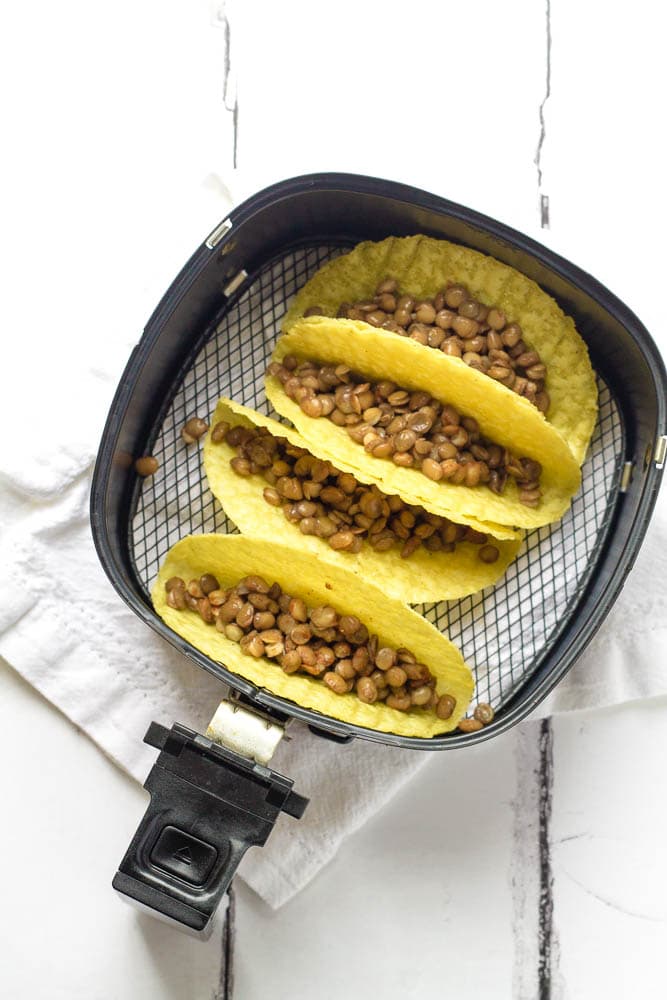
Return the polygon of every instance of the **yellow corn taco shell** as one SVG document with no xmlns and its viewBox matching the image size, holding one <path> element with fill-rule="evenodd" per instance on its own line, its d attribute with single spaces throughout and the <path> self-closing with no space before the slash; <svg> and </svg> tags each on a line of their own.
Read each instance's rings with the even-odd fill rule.
<svg viewBox="0 0 667 1000">
<path fill-rule="evenodd" d="M 458 649 L 427 620 L 373 586 L 362 584 L 355 576 L 336 566 L 313 559 L 312 554 L 247 536 L 202 535 L 185 537 L 169 550 L 151 595 L 156 612 L 173 631 L 234 673 L 279 696 L 326 715 L 375 730 L 425 738 L 454 729 L 471 701 L 474 680 Z M 171 609 L 166 602 L 165 582 L 174 575 L 187 580 L 212 572 L 224 588 L 235 585 L 243 576 L 259 574 L 270 583 L 278 582 L 285 592 L 301 597 L 309 607 L 329 604 L 342 614 L 356 614 L 373 634 L 377 634 L 382 645 L 410 648 L 437 679 L 437 693 L 453 695 L 457 704 L 451 719 L 441 721 L 434 713 L 422 711 L 400 712 L 381 703 L 363 704 L 354 694 L 336 695 L 319 680 L 305 675 L 286 675 L 276 662 L 243 654 L 239 645 L 202 620 L 196 611 Z"/>
<path fill-rule="evenodd" d="M 500 553 L 496 563 L 485 564 L 478 557 L 479 547 L 468 542 L 458 543 L 454 552 L 430 552 L 421 547 L 407 559 L 401 558 L 399 549 L 377 552 L 365 544 L 359 553 L 353 554 L 335 551 L 321 538 L 301 534 L 297 526 L 286 520 L 281 509 L 267 504 L 261 494 L 267 483 L 260 474 L 244 477 L 234 473 L 229 464 L 237 451 L 225 442 L 215 443 L 211 440 L 212 429 L 220 420 L 235 425 L 266 427 L 275 437 L 284 437 L 297 447 L 306 448 L 306 442 L 295 432 L 274 420 L 225 398 L 218 403 L 204 447 L 204 466 L 210 488 L 230 518 L 242 532 L 297 548 L 317 559 L 330 562 L 355 575 L 359 580 L 372 582 L 391 597 L 413 604 L 458 599 L 494 584 L 504 573 L 520 547 L 520 540 L 494 542 Z"/>
<path fill-rule="evenodd" d="M 419 297 L 432 297 L 449 281 L 463 283 L 477 300 L 503 309 L 509 319 L 521 325 L 526 343 L 539 353 L 548 370 L 546 387 L 551 401 L 547 419 L 565 439 L 579 465 L 583 461 L 597 417 L 597 389 L 586 346 L 577 332 L 573 320 L 564 314 L 556 302 L 534 282 L 516 270 L 490 257 L 465 247 L 423 236 L 391 237 L 378 243 L 364 242 L 349 253 L 325 264 L 299 292 L 284 321 L 283 330 L 289 330 L 308 308 L 318 306 L 326 316 L 335 316 L 341 303 L 371 299 L 379 282 L 388 276 L 397 278 L 401 290 Z M 448 364 L 466 366 L 460 359 L 447 358 Z M 517 396 L 504 386 L 499 386 L 503 394 Z"/>
<path fill-rule="evenodd" d="M 539 461 L 543 468 L 541 483 L 543 495 L 536 509 L 521 505 L 513 479 L 500 497 L 485 486 L 470 487 L 429 480 L 419 469 L 397 467 L 388 459 L 371 458 L 362 447 L 351 440 L 344 429 L 323 418 L 309 418 L 286 394 L 278 378 L 267 376 L 265 392 L 277 412 L 292 422 L 309 447 L 315 448 L 342 470 L 376 483 L 384 492 L 399 494 L 405 501 L 502 538 L 502 525 L 529 530 L 556 521 L 565 513 L 580 484 L 579 466 L 563 438 L 533 405 L 465 364 L 453 366 L 443 353 L 426 349 L 409 338 L 390 337 L 362 322 L 314 317 L 297 322 L 288 334 L 280 336 L 273 357 L 277 362 L 287 355 L 334 364 L 344 364 L 372 380 L 390 379 L 405 388 L 428 391 L 434 398 L 452 405 L 463 415 L 475 417 L 484 436 L 522 456 Z"/>
</svg>

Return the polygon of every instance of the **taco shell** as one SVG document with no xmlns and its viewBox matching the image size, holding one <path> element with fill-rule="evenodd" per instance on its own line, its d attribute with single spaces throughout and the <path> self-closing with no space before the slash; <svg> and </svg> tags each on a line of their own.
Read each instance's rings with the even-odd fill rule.
<svg viewBox="0 0 667 1000">
<path fill-rule="evenodd" d="M 388 379 L 407 389 L 428 391 L 435 399 L 451 404 L 464 416 L 475 417 L 484 436 L 519 455 L 537 460 L 542 466 L 541 487 L 543 495 L 538 507 L 532 508 L 520 504 L 517 486 L 510 478 L 503 495 L 496 495 L 486 486 L 471 487 L 429 480 L 420 470 L 396 466 L 390 460 L 371 457 L 340 428 L 325 418 L 310 418 L 286 394 L 278 378 L 267 375 L 265 392 L 277 412 L 292 422 L 309 448 L 366 482 L 374 482 L 386 493 L 399 494 L 404 500 L 501 538 L 512 537 L 511 528 L 534 529 L 562 518 L 580 484 L 579 466 L 563 438 L 532 404 L 464 364 L 454 366 L 442 352 L 427 349 L 409 338 L 390 337 L 362 322 L 314 317 L 298 321 L 277 343 L 272 360 L 281 361 L 287 354 L 330 364 L 344 364 L 371 380 Z"/>
<path fill-rule="evenodd" d="M 425 738 L 454 729 L 470 704 L 475 680 L 458 649 L 427 620 L 373 586 L 363 584 L 358 578 L 335 565 L 314 560 L 310 551 L 301 551 L 264 540 L 240 535 L 202 535 L 185 537 L 169 550 L 151 594 L 156 612 L 173 631 L 234 673 L 276 695 L 333 718 L 378 731 Z M 437 693 L 453 695 L 457 708 L 450 719 L 441 720 L 434 713 L 422 711 L 400 712 L 381 703 L 364 704 L 352 693 L 337 696 L 318 680 L 306 675 L 286 675 L 276 662 L 243 654 L 239 645 L 202 620 L 196 611 L 171 609 L 166 602 L 165 582 L 175 575 L 187 580 L 213 572 L 223 588 L 235 585 L 244 575 L 259 574 L 271 583 L 278 582 L 284 590 L 303 599 L 309 607 L 330 603 L 341 614 L 356 614 L 383 645 L 409 648 L 437 679 Z"/>
<path fill-rule="evenodd" d="M 390 237 L 380 242 L 363 242 L 348 253 L 325 264 L 298 293 L 284 320 L 283 329 L 289 331 L 309 307 L 317 307 L 327 316 L 335 317 L 341 303 L 372 299 L 379 282 L 389 276 L 398 279 L 400 290 L 418 297 L 433 297 L 448 281 L 464 283 L 477 301 L 502 308 L 509 320 L 521 324 L 527 345 L 539 353 L 548 370 L 546 387 L 551 400 L 547 421 L 563 436 L 580 466 L 583 461 L 597 417 L 597 388 L 586 346 L 570 317 L 564 314 L 556 302 L 533 281 L 511 267 L 469 248 L 424 236 Z M 443 355 L 449 365 L 468 368 L 462 360 Z M 517 399 L 517 395 L 506 387 L 496 383 L 501 393 Z M 437 353 L 430 348 L 423 348 L 432 354 Z"/>
<path fill-rule="evenodd" d="M 496 563 L 488 564 L 478 558 L 479 546 L 466 542 L 458 543 L 454 552 L 430 552 L 422 546 L 407 559 L 401 558 L 399 548 L 377 553 L 366 543 L 356 555 L 333 550 L 322 538 L 302 534 L 297 526 L 287 521 L 280 508 L 268 505 L 261 494 L 267 483 L 261 475 L 238 476 L 228 464 L 237 451 L 225 442 L 215 443 L 211 440 L 212 429 L 220 420 L 235 425 L 265 427 L 276 437 L 286 438 L 291 444 L 308 450 L 306 443 L 297 433 L 274 420 L 224 398 L 218 403 L 204 447 L 204 466 L 210 488 L 227 514 L 243 533 L 295 547 L 317 559 L 330 562 L 353 574 L 361 581 L 367 580 L 379 587 L 389 596 L 410 604 L 459 599 L 493 584 L 503 575 L 520 548 L 520 540 L 494 542 L 500 553 Z"/>
</svg>

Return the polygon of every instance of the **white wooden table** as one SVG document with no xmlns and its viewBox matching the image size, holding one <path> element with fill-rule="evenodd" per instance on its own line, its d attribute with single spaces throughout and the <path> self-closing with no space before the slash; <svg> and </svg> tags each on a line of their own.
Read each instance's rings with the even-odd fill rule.
<svg viewBox="0 0 667 1000">
<path fill-rule="evenodd" d="M 73 0 L 50 6 L 40 1 L 13 11 L 12 49 L 4 62 L 14 96 L 7 126 L 18 153 L 5 187 L 24 198 L 14 216 L 14 255 L 29 254 L 38 232 L 58 241 L 39 286 L 54 323 L 83 323 L 99 310 L 100 272 L 142 285 L 146 310 L 133 319 L 136 333 L 187 255 L 234 202 L 279 178 L 315 170 L 345 170 L 405 181 L 485 212 L 537 237 L 593 273 L 633 308 L 657 338 L 663 332 L 664 149 L 663 136 L 664 57 L 658 13 L 646 0 L 628 9 L 566 1 L 452 4 L 269 4 L 157 2 L 98 8 Z M 231 998 L 236 1000 L 414 998 L 434 994 L 466 998 L 662 1000 L 667 974 L 667 929 L 664 768 L 667 751 L 667 701 L 661 699 L 530 723 L 468 752 L 437 756 L 381 813 L 344 844 L 335 860 L 294 900 L 275 913 L 237 881 L 235 915 L 224 934 L 222 915 L 208 943 L 196 942 L 121 904 L 108 884 L 145 804 L 146 794 L 4 664 L 0 667 L 1 847 L 4 869 L 0 923 L 0 996 L 18 1000 L 126 1000 Z M 52 364 L 62 364 L 56 336 L 39 343 L 43 363 L 33 382 L 46 393 L 53 391 Z M 126 334 L 112 335 L 127 319 L 112 294 L 106 319 L 110 350 L 124 358 Z M 15 290 L 30 302 L 35 278 L 20 268 Z M 104 254 L 106 233 L 128 246 L 121 261 Z M 174 229 L 191 237 L 187 244 L 169 238 Z"/>
</svg>

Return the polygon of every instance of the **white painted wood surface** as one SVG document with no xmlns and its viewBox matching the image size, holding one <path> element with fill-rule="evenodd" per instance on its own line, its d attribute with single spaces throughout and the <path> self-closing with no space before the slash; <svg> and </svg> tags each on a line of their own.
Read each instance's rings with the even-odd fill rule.
<svg viewBox="0 0 667 1000">
<path fill-rule="evenodd" d="M 598 276 L 636 311 L 657 337 L 663 336 L 662 243 L 665 230 L 662 37 L 657 9 L 644 0 L 628 8 L 570 1 L 443 4 L 245 4 L 238 0 L 133 4 L 125 0 L 103 9 L 72 0 L 53 6 L 41 1 L 13 8 L 1 63 L 11 104 L 5 128 L 16 156 L 5 166 L 10 263 L 33 256 L 44 234 L 39 292 L 53 320 L 35 331 L 35 347 L 43 363 L 31 377 L 52 404 L 64 387 L 79 394 L 83 409 L 96 406 L 101 387 L 76 383 L 77 358 L 62 364 L 57 324 L 91 324 L 122 362 L 172 275 L 231 204 L 274 180 L 312 170 L 349 170 L 405 181 L 470 205 L 537 237 Z M 275 914 L 241 885 L 236 896 L 236 1000 L 379 997 L 392 1000 L 447 992 L 469 998 L 657 1000 L 664 995 L 666 944 L 663 765 L 667 752 L 667 703 L 651 702 L 554 720 L 551 836 L 555 939 L 549 991 L 540 995 L 537 974 L 538 725 L 534 724 L 472 751 L 439 756 L 376 819 L 346 843 L 335 861 L 294 901 Z M 118 903 L 108 883 L 144 805 L 144 794 L 4 666 L 0 674 L 1 795 L 0 852 L 5 862 L 0 923 L 0 995 L 16 1000 L 207 999 L 219 994 L 220 934 L 204 944 L 178 934 Z M 35 300 L 34 276 L 23 267 L 14 272 L 17 309 Z M 129 316 L 117 291 L 129 283 L 142 287 L 143 312 Z M 41 427 L 25 414 L 26 447 L 41 446 Z M 549 197 L 550 230 L 540 230 L 540 193 Z M 101 268 L 109 277 L 104 310 L 95 296 Z M 543 103 L 542 188 L 535 160 Z M 547 13 L 551 26 L 550 91 L 547 87 Z"/>
<path fill-rule="evenodd" d="M 664 790 L 667 753 L 667 701 L 662 699 L 613 708 L 594 714 L 561 716 L 554 719 L 555 776 L 551 835 L 554 884 L 554 920 L 558 952 L 558 989 L 553 996 L 579 1000 L 595 997 L 622 998 L 641 995 L 644 1000 L 663 1000 L 667 978 L 667 854 L 665 850 L 667 819 Z"/>
<path fill-rule="evenodd" d="M 441 989 L 444 976 L 452 996 L 511 996 L 513 968 L 513 908 L 509 877 L 513 855 L 514 735 L 509 735 L 466 752 L 440 755 L 431 760 L 409 787 L 401 791 L 386 808 L 344 844 L 336 858 L 313 883 L 277 912 L 271 911 L 240 883 L 237 893 L 238 911 L 234 978 L 239 997 L 258 998 L 269 995 L 279 998 L 316 996 L 319 1000 L 422 997 Z M 257 960 L 258 941 L 261 945 L 262 961 Z"/>
</svg>

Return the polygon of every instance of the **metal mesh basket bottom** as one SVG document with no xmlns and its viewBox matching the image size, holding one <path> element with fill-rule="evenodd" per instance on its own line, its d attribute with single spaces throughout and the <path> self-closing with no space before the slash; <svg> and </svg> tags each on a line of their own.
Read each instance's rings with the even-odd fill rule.
<svg viewBox="0 0 667 1000">
<path fill-rule="evenodd" d="M 498 585 L 459 601 L 432 605 L 419 609 L 459 647 L 476 674 L 476 699 L 501 707 L 529 675 L 554 642 L 573 609 L 594 568 L 596 555 L 604 540 L 617 496 L 624 456 L 624 431 L 619 409 L 607 386 L 599 379 L 599 417 L 584 468 L 582 488 L 561 523 L 528 534 L 519 556 Z M 267 414 L 270 410 L 263 391 L 263 378 L 279 327 L 292 296 L 325 261 L 341 252 L 341 247 L 318 246 L 290 251 L 265 267 L 214 328 L 175 392 L 160 425 L 152 451 L 160 463 L 160 474 L 143 482 L 131 528 L 131 552 L 137 577 L 147 595 L 169 547 L 186 534 L 206 532 L 237 533 L 208 489 L 201 465 L 201 448 L 184 446 L 179 434 L 187 418 L 194 415 L 210 416 L 222 394 Z"/>
</svg>

